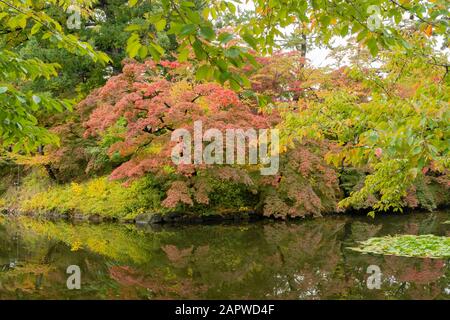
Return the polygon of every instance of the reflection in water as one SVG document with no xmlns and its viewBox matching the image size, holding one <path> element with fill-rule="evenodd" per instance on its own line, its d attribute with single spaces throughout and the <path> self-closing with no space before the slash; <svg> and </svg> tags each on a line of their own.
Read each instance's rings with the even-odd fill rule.
<svg viewBox="0 0 450 320">
<path fill-rule="evenodd" d="M 346 249 L 359 241 L 375 236 L 402 234 L 424 234 L 449 235 L 450 225 L 441 223 L 449 219 L 449 212 L 432 213 L 379 217 L 374 220 L 366 217 L 330 217 L 293 223 L 265 222 L 251 224 L 192 226 L 138 229 L 134 226 L 113 224 L 72 224 L 64 222 L 39 221 L 24 217 L 12 219 L 0 218 L 0 298 L 5 299 L 170 299 L 174 298 L 243 299 L 448 299 L 450 295 L 450 269 L 447 260 L 365 255 Z M 381 290 L 369 290 L 366 285 L 368 265 L 378 265 L 382 272 Z M 66 268 L 74 264 L 81 267 L 81 290 L 68 290 Z"/>
</svg>

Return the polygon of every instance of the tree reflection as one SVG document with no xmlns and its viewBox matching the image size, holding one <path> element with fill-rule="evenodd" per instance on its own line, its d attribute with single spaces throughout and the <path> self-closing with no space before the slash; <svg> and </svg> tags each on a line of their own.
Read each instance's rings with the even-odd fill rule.
<svg viewBox="0 0 450 320">
<path fill-rule="evenodd" d="M 449 270 L 448 261 L 433 259 L 418 259 L 389 256 L 364 255 L 347 249 L 358 241 L 387 234 L 432 232 L 445 235 L 448 231 L 442 221 L 448 220 L 448 213 L 434 216 L 418 215 L 373 220 L 364 218 L 335 217 L 291 223 L 268 222 L 239 225 L 212 225 L 140 230 L 128 225 L 106 224 L 97 225 L 42 221 L 25 218 L 0 220 L 0 263 L 6 265 L 16 256 L 15 245 L 20 249 L 17 265 L 0 270 L 0 298 L 25 298 L 58 299 L 62 298 L 179 299 L 207 298 L 246 299 L 421 299 L 447 298 L 450 293 L 448 287 Z M 82 273 L 82 290 L 67 290 L 66 285 L 66 267 L 72 264 L 80 266 Z M 369 290 L 366 285 L 367 275 L 366 270 L 369 265 L 378 265 L 382 272 L 381 290 Z M 13 237 L 20 233 L 20 244 Z"/>
</svg>

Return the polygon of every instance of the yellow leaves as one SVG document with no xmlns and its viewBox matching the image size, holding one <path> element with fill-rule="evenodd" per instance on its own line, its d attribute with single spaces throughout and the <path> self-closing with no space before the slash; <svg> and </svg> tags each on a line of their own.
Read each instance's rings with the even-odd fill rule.
<svg viewBox="0 0 450 320">
<path fill-rule="evenodd" d="M 6 201 L 2 198 L 0 198 L 0 209 L 4 208 L 5 204 L 6 206 Z"/>
<path fill-rule="evenodd" d="M 192 91 L 192 86 L 188 81 L 184 80 L 185 81 L 180 81 L 173 85 L 172 85 L 170 93 L 170 95 L 176 102 L 176 99 L 187 92 Z"/>
<path fill-rule="evenodd" d="M 134 231 L 128 230 L 128 226 L 121 226 L 120 228 L 106 224 L 98 225 L 94 228 L 88 224 L 73 225 L 66 223 L 58 223 L 26 217 L 18 218 L 21 228 L 25 228 L 37 235 L 63 242 L 69 247 L 71 251 L 86 250 L 100 254 L 118 261 L 134 261 L 140 263 L 147 261 L 149 254 L 144 248 L 146 246 L 142 240 L 143 236 Z M 42 272 L 45 272 L 44 266 Z"/>
<path fill-rule="evenodd" d="M 82 214 L 89 215 L 99 214 L 104 217 L 122 217 L 128 213 L 139 211 L 139 199 L 137 193 L 137 189 L 133 183 L 130 187 L 125 187 L 119 182 L 115 181 L 111 181 L 106 177 L 99 177 L 83 183 L 73 183 L 66 185 L 51 186 L 48 190 L 34 194 L 30 198 L 25 200 L 20 203 L 20 209 L 27 212 L 46 212 L 56 210 L 61 213 L 68 212 L 78 212 Z"/>
<path fill-rule="evenodd" d="M 209 109 L 208 99 L 205 97 L 201 97 L 196 100 L 197 105 L 201 108 L 207 113 L 208 113 Z"/>
<path fill-rule="evenodd" d="M 266 16 L 273 10 L 268 6 L 264 7 L 257 7 L 256 10 L 257 13 L 263 16 Z"/>
<path fill-rule="evenodd" d="M 348 118 L 344 120 L 343 123 L 344 125 L 349 127 L 353 125 L 353 119 Z"/>
<path fill-rule="evenodd" d="M 208 20 L 209 18 L 210 13 L 210 9 L 209 7 L 205 7 L 202 12 L 202 15 L 205 20 Z"/>
<path fill-rule="evenodd" d="M 78 195 L 78 196 L 82 193 L 82 189 L 83 190 L 81 186 L 75 182 L 72 182 L 70 186 L 71 189 L 74 194 L 74 195 Z"/>
<path fill-rule="evenodd" d="M 153 142 L 152 142 L 148 148 L 146 148 L 145 152 L 148 154 L 159 154 L 162 150 L 164 146 L 163 143 Z"/>
<path fill-rule="evenodd" d="M 342 161 L 345 157 L 345 155 L 341 153 L 327 152 L 324 157 L 326 162 L 331 164 L 335 166 L 335 167 L 339 167 L 340 166 Z"/>
<path fill-rule="evenodd" d="M 103 239 L 93 238 L 88 238 L 86 241 L 86 246 L 92 250 L 96 252 L 103 253 L 107 252 L 108 246 L 108 241 Z"/>
<path fill-rule="evenodd" d="M 18 14 L 13 16 L 8 20 L 7 25 L 12 29 L 16 29 L 19 27 L 23 29 L 26 27 L 28 19 L 28 16 L 25 14 Z"/>
<path fill-rule="evenodd" d="M 15 163 L 19 165 L 34 166 L 47 164 L 51 162 L 51 157 L 48 155 L 38 155 L 28 156 L 15 153 L 6 153 L 8 154 L 4 157 L 13 160 Z"/>
<path fill-rule="evenodd" d="M 433 31 L 432 25 L 428 25 L 425 30 L 425 32 L 424 30 L 425 34 L 429 37 L 432 35 Z"/>
<path fill-rule="evenodd" d="M 284 145 L 280 146 L 280 153 L 284 153 L 287 152 L 288 148 L 288 146 L 287 145 Z"/>
<path fill-rule="evenodd" d="M 85 188 L 86 194 L 88 197 L 96 197 L 106 192 L 108 189 L 110 183 L 108 183 L 107 179 L 95 179 L 89 182 L 87 184 Z"/>
<path fill-rule="evenodd" d="M 78 240 L 74 241 L 71 245 L 71 249 L 69 250 L 73 251 L 77 251 L 82 248 L 82 243 Z"/>
</svg>

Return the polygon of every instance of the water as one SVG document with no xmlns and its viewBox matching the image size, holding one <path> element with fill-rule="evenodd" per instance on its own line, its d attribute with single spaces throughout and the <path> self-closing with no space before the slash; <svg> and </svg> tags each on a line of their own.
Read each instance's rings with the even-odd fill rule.
<svg viewBox="0 0 450 320">
<path fill-rule="evenodd" d="M 433 234 L 450 236 L 450 225 L 441 223 L 450 219 L 450 212 L 440 212 L 380 217 L 376 218 L 340 216 L 291 223 L 275 222 L 264 222 L 234 225 L 211 225 L 139 229 L 132 225 L 109 224 L 75 224 L 34 220 L 29 218 L 0 218 L 0 299 L 248 299 L 450 299 L 450 269 L 448 260 L 407 258 L 391 256 L 364 255 L 347 249 L 359 241 L 374 236 L 401 234 Z M 67 275 L 66 270 L 69 265 L 78 265 L 81 270 L 81 290 L 68 290 L 66 285 Z M 378 265 L 382 273 L 380 289 L 368 290 L 366 282 L 368 265 Z"/>
</svg>

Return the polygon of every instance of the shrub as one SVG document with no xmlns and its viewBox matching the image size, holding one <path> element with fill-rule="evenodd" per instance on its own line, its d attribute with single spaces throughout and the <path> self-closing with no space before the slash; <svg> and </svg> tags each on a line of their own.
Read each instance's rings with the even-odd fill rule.
<svg viewBox="0 0 450 320">
<path fill-rule="evenodd" d="M 159 194 L 156 190 L 149 188 L 147 184 L 141 180 L 136 181 L 127 188 L 118 182 L 108 180 L 106 177 L 100 177 L 80 184 L 73 182 L 69 184 L 59 186 L 55 185 L 50 187 L 45 191 L 37 193 L 29 199 L 22 202 L 20 209 L 27 212 L 36 211 L 39 213 L 52 211 L 56 211 L 62 213 L 80 213 L 86 215 L 92 215 L 97 214 L 103 217 L 118 218 L 126 217 L 131 218 L 140 213 L 153 209 L 159 205 L 160 201 Z"/>
</svg>

